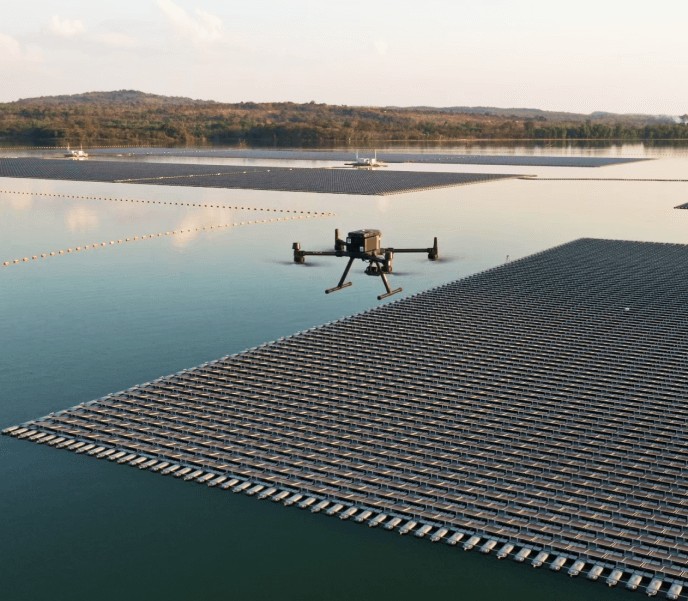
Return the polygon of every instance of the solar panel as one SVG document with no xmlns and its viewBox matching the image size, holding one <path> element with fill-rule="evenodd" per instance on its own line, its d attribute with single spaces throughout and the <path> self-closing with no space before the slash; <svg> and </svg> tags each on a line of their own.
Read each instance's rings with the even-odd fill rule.
<svg viewBox="0 0 688 601">
<path fill-rule="evenodd" d="M 395 152 L 381 151 L 376 154 L 379 160 L 389 163 L 472 164 L 481 165 L 543 166 L 564 167 L 600 167 L 649 160 L 644 158 L 626 157 L 545 156 L 531 155 L 522 156 L 508 155 L 485 155 L 441 153 Z M 92 154 L 120 154 L 160 156 L 180 156 L 213 158 L 266 159 L 325 161 L 350 161 L 356 159 L 356 153 L 343 151 L 272 150 L 256 149 L 208 149 L 180 148 L 122 148 L 118 149 L 98 149 L 88 150 Z M 368 151 L 360 152 L 359 157 L 373 157 L 375 153 Z"/>
<path fill-rule="evenodd" d="M 350 317 L 29 422 L 13 432 L 32 439 L 43 434 L 96 445 L 139 456 L 240 479 L 355 507 L 384 508 L 385 514 L 588 561 L 673 578 L 687 570 L 688 414 L 688 245 L 581 239 Z"/>
<path fill-rule="evenodd" d="M 121 161 L 84 161 L 26 158 L 13 159 L 0 159 L 0 177 L 70 180 L 219 188 L 373 195 L 384 195 L 424 190 L 519 177 L 514 175 L 387 171 L 378 171 L 351 169 L 300 169 L 257 167 L 243 167 Z"/>
</svg>

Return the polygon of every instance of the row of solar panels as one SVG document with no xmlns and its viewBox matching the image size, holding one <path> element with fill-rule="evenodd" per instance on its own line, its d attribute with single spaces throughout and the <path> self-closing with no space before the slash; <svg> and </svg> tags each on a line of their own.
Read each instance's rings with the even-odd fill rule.
<svg viewBox="0 0 688 601">
<path fill-rule="evenodd" d="M 376 153 L 364 150 L 359 156 L 370 158 L 376 156 L 379 161 L 390 163 L 417 163 L 530 166 L 577 167 L 598 167 L 635 162 L 648 159 L 628 157 L 547 156 L 529 155 L 488 155 L 441 153 L 395 152 L 384 151 Z M 183 156 L 217 158 L 250 159 L 266 159 L 324 161 L 333 161 L 342 162 L 355 160 L 357 156 L 356 152 L 344 151 L 269 150 L 263 149 L 159 148 L 121 148 L 96 149 L 89 150 L 90 154 L 98 155 L 126 154 L 133 156 Z"/>
<path fill-rule="evenodd" d="M 421 498 L 424 489 L 411 480 L 400 479 L 396 492 L 388 487 L 379 490 L 380 478 L 357 473 L 353 482 L 346 482 L 347 470 L 329 477 L 303 472 L 307 460 L 295 457 L 297 469 L 290 469 L 283 460 L 274 473 L 299 481 L 294 486 L 303 487 L 303 480 L 310 481 L 313 488 L 327 493 L 332 498 L 347 494 L 358 494 L 372 502 L 371 498 L 386 501 L 392 508 L 408 512 L 418 519 L 432 518 L 434 522 L 452 527 L 458 524 L 482 526 L 485 530 L 491 523 L 501 533 L 516 539 L 524 535 L 539 535 L 543 541 L 550 539 L 551 548 L 556 548 L 557 542 L 570 545 L 579 540 L 581 535 L 567 529 L 556 528 L 558 536 L 554 539 L 548 535 L 548 521 L 534 511 L 528 524 L 524 525 L 523 510 L 497 502 L 479 502 L 463 507 L 431 498 Z M 115 448 L 143 453 L 162 459 L 185 462 L 203 469 L 224 470 L 233 465 L 235 469 L 251 469 L 265 478 L 272 474 L 267 461 L 275 457 L 254 449 L 241 458 L 224 456 L 218 448 L 209 445 L 195 446 L 188 435 L 183 436 L 173 432 L 168 434 L 165 441 L 157 441 L 150 431 L 139 434 L 130 429 L 127 434 L 118 435 L 111 423 L 107 423 L 107 435 L 100 435 L 91 425 L 79 424 L 79 420 L 69 418 L 69 426 L 61 427 L 58 423 L 44 424 L 48 431 L 69 436 L 85 438 L 94 442 L 112 444 Z M 624 565 L 632 565 L 634 561 L 651 564 L 658 553 L 668 557 L 668 552 L 675 551 L 679 545 L 656 540 L 648 555 L 640 548 L 625 545 L 637 560 L 625 558 Z M 591 535 L 602 557 L 613 555 L 620 542 L 609 542 Z M 594 557 L 596 553 L 588 551 L 584 557 Z M 340 471 L 330 466 L 328 473 Z M 179 439 L 176 445 L 171 443 L 175 438 Z M 459 515 L 458 520 L 451 515 Z M 130 444 L 125 444 L 128 437 Z"/>
<path fill-rule="evenodd" d="M 126 161 L 81 161 L 27 158 L 0 159 L 0 177 L 109 182 L 194 187 L 305 192 L 362 195 L 385 195 L 426 190 L 492 181 L 517 177 L 512 175 L 488 174 L 382 171 L 344 169 L 292 169 L 161 163 Z"/>
<path fill-rule="evenodd" d="M 178 463 L 165 461 L 90 442 L 31 429 L 15 427 L 4 430 L 5 434 L 104 460 L 114 461 L 126 465 L 218 488 L 283 503 L 285 507 L 295 506 L 316 513 L 324 512 L 329 516 L 337 516 L 343 520 L 353 519 L 357 523 L 367 523 L 371 527 L 381 527 L 388 531 L 397 530 L 401 534 L 413 533 L 417 538 L 427 538 L 434 543 L 442 541 L 454 546 L 463 541 L 462 547 L 466 552 L 478 547 L 484 555 L 496 550 L 497 559 L 511 558 L 520 564 L 529 559 L 533 568 L 548 564 L 551 570 L 557 572 L 566 567 L 569 576 L 575 577 L 585 571 L 589 580 L 596 581 L 602 577 L 610 587 L 624 581 L 627 589 L 636 591 L 642 583 L 648 596 L 654 596 L 664 589 L 668 599 L 678 600 L 685 584 L 682 580 L 660 577 L 644 570 L 626 571 L 611 564 L 600 561 L 592 562 L 567 553 L 553 554 L 536 546 L 539 541 L 534 540 L 517 550 L 518 544 L 498 536 L 483 538 L 483 534 L 460 529 L 452 530 L 429 523 L 422 523 L 382 512 L 380 505 L 357 504 L 352 498 L 346 503 L 339 503 L 320 496 L 310 496 L 295 492 L 293 488 L 280 488 L 277 482 L 264 483 L 211 471 L 206 471 Z M 670 575 L 685 578 L 684 572 Z"/>
<path fill-rule="evenodd" d="M 688 283 L 675 275 L 688 260 L 686 246 L 581 240 L 511 264 L 185 372 L 46 419 L 38 427 L 56 429 L 120 448 L 186 462 L 198 469 L 240 472 L 247 478 L 288 482 L 297 490 L 340 500 L 355 498 L 445 528 L 466 528 L 525 544 L 534 539 L 552 550 L 575 549 L 576 556 L 640 569 L 644 565 L 668 575 L 688 569 L 685 460 L 683 431 L 671 432 L 674 417 L 683 415 L 675 399 L 686 398 L 688 299 Z M 531 357 L 532 369 L 517 369 L 494 351 L 496 345 L 522 359 Z M 618 377 L 618 368 L 631 365 L 637 374 L 625 387 Z M 652 375 L 670 364 L 669 386 Z M 441 369 L 448 375 L 426 380 L 422 375 Z M 576 359 L 583 362 L 581 369 L 561 370 Z M 629 420 L 608 431 L 611 418 Z M 610 417 L 602 423 L 595 417 L 605 409 Z M 654 422 L 643 419 L 639 412 L 653 413 Z M 332 367 L 319 373 L 316 362 Z"/>
<path fill-rule="evenodd" d="M 237 431 L 248 427 L 247 422 L 251 422 L 249 432 L 260 432 L 269 426 L 293 431 L 305 426 L 315 433 L 314 424 L 308 420 L 292 416 L 283 410 L 279 412 L 252 411 L 250 415 L 233 409 L 218 412 L 222 417 L 204 415 L 198 411 L 198 406 L 204 404 L 201 398 L 188 397 L 188 402 L 173 401 L 171 411 L 161 411 L 159 405 L 119 397 L 104 403 L 104 411 L 93 412 L 86 408 L 69 418 L 55 417 L 53 421 L 65 423 L 89 431 L 89 423 L 100 424 L 104 427 L 123 429 L 133 433 L 136 438 L 160 445 L 158 437 L 163 436 L 167 440 L 177 440 L 180 444 L 174 448 L 180 451 L 205 454 L 209 457 L 226 452 L 249 452 L 254 457 L 263 451 L 267 454 L 266 461 L 273 454 L 285 453 L 291 462 L 308 462 L 309 452 L 258 441 L 244 441 L 239 445 L 230 443 L 235 437 L 248 435 Z M 320 445 L 329 444 L 328 459 L 323 459 L 321 465 L 331 463 L 341 469 L 368 472 L 383 468 L 389 478 L 389 470 L 398 471 L 392 481 L 404 481 L 404 485 L 398 492 L 413 492 L 419 495 L 440 495 L 449 502 L 458 503 L 457 494 L 480 496 L 486 492 L 484 487 L 476 488 L 476 482 L 467 482 L 464 486 L 450 470 L 454 467 L 448 464 L 443 471 L 434 461 L 383 450 L 385 444 L 381 441 L 365 458 L 349 461 L 330 458 L 337 452 L 348 458 L 364 440 L 352 435 L 354 431 L 341 428 L 339 432 L 331 426 L 329 432 L 320 433 Z M 641 501 L 637 504 L 626 498 L 625 508 L 609 511 L 609 522 L 615 523 L 614 517 L 625 519 L 644 509 Z M 653 540 L 671 524 L 664 522 L 662 514 L 655 517 L 648 511 L 648 521 L 663 526 L 653 534 Z M 525 499 L 531 507 L 546 506 L 546 502 L 537 500 L 538 491 L 525 492 Z M 579 497 L 569 509 L 577 509 L 594 503 L 594 494 Z M 330 442 L 347 433 L 346 445 L 337 446 Z M 169 420 L 185 426 L 181 437 Z M 418 468 L 419 464 L 421 468 L 412 480 L 408 474 Z M 657 506 L 653 503 L 646 508 L 657 513 Z M 523 508 L 515 504 L 512 509 L 519 514 Z M 422 486 L 416 490 L 410 486 L 409 481 Z M 497 491 L 500 487 L 499 482 L 493 481 L 492 486 Z M 570 504 L 572 499 L 560 498 L 560 502 Z M 590 528 L 599 528 L 599 524 L 593 523 Z M 216 447 L 208 443 L 215 438 Z M 231 421 L 231 425 L 223 426 L 226 421 Z M 128 396 L 137 396 L 135 391 Z"/>
</svg>

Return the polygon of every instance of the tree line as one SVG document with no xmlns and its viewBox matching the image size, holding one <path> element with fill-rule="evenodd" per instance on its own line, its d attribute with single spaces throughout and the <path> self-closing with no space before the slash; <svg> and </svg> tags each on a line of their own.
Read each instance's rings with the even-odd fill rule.
<svg viewBox="0 0 688 601">
<path fill-rule="evenodd" d="M 229 104 L 197 102 L 193 104 L 87 104 L 61 103 L 53 101 L 44 103 L 0 103 L 0 140 L 12 143 L 45 145 L 84 144 L 153 144 L 157 145 L 243 142 L 294 145 L 394 140 L 409 141 L 421 140 L 436 141 L 490 139 L 514 140 L 525 139 L 567 139 L 648 141 L 661 139 L 688 140 L 688 117 L 677 124 L 660 123 L 651 125 L 592 123 L 555 123 L 540 119 L 520 119 L 516 117 L 422 109 L 351 107 L 309 103 L 251 103 Z"/>
</svg>

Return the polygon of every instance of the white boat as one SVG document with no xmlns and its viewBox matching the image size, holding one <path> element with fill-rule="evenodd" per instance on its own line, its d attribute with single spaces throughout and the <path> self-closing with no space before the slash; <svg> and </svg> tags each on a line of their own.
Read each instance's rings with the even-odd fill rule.
<svg viewBox="0 0 688 601">
<path fill-rule="evenodd" d="M 71 150 L 68 144 L 68 149 L 64 156 L 66 158 L 70 158 L 74 160 L 84 160 L 88 159 L 88 153 L 84 152 L 82 147 L 80 150 Z"/>
</svg>

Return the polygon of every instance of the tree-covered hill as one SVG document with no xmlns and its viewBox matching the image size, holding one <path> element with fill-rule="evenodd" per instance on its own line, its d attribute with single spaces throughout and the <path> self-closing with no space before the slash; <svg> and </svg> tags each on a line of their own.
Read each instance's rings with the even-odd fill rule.
<svg viewBox="0 0 688 601">
<path fill-rule="evenodd" d="M 565 113 L 557 114 L 531 109 L 359 107 L 320 104 L 270 103 L 249 102 L 230 104 L 176 97 L 168 97 L 128 90 L 26 99 L 0 105 L 0 139 L 6 142 L 45 145 L 58 144 L 192 144 L 242 141 L 291 145 L 327 143 L 354 143 L 391 140 L 409 141 L 418 140 L 437 141 L 491 139 L 511 140 L 526 139 L 564 139 L 627 140 L 688 139 L 688 116 L 680 123 L 664 123 L 648 115 L 644 123 L 633 116 L 602 114 L 581 119 Z"/>
</svg>

